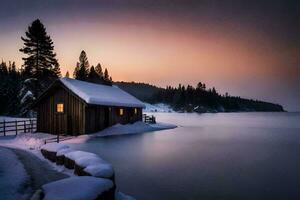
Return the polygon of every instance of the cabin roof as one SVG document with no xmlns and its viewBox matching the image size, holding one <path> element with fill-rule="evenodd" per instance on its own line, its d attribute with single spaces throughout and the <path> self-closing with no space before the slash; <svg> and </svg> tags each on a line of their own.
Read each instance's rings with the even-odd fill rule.
<svg viewBox="0 0 300 200">
<path fill-rule="evenodd" d="M 139 100 L 133 96 L 124 91 L 118 87 L 114 85 L 113 86 L 109 86 L 100 84 L 91 83 L 83 81 L 67 78 L 60 78 L 59 80 L 63 85 L 74 93 L 88 104 L 98 105 L 113 106 L 136 107 L 140 107 L 144 108 L 145 107 L 144 103 Z"/>
</svg>

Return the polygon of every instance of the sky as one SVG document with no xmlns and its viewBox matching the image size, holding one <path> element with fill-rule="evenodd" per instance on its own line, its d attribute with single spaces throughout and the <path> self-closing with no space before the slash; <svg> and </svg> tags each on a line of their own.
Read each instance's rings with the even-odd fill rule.
<svg viewBox="0 0 300 200">
<path fill-rule="evenodd" d="M 216 87 L 219 92 L 243 97 L 268 101 L 281 104 L 287 111 L 300 111 L 300 2 L 289 0 L 255 0 L 249 1 L 239 0 L 155 0 L 53 0 L 49 1 L 31 0 L 1 0 L 0 13 L 0 59 L 14 61 L 21 67 L 23 54 L 18 51 L 23 45 L 20 38 L 32 21 L 38 18 L 43 22 L 54 43 L 55 50 L 63 75 L 68 71 L 72 74 L 81 50 L 85 50 L 91 66 L 101 62 L 102 67 L 107 67 L 114 80 L 144 82 L 163 87 L 169 85 L 176 86 L 180 83 L 185 84 L 195 85 L 200 81 L 206 83 L 208 87 Z"/>
</svg>

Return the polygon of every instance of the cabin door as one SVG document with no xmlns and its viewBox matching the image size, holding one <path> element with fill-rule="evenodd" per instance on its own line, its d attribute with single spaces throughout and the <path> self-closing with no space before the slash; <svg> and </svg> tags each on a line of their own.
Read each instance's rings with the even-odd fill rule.
<svg viewBox="0 0 300 200">
<path fill-rule="evenodd" d="M 62 134 L 67 134 L 68 123 L 67 122 L 67 116 L 68 115 L 59 113 L 55 114 L 55 134 L 64 135 Z"/>
</svg>

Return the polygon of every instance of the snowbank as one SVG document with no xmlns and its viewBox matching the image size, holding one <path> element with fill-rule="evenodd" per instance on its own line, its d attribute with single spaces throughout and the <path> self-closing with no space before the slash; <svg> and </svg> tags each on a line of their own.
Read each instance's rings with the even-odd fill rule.
<svg viewBox="0 0 300 200">
<path fill-rule="evenodd" d="M 24 149 L 28 149 L 33 150 L 35 149 L 38 150 L 45 144 L 45 140 L 54 137 L 54 135 L 43 133 L 21 133 L 12 139 L 6 140 L 5 141 L 5 137 L 1 138 L 0 143 L 2 145 Z"/>
<path fill-rule="evenodd" d="M 170 129 L 176 128 L 178 126 L 171 124 L 163 123 L 149 124 L 139 121 L 132 124 L 127 124 L 123 125 L 121 124 L 117 124 L 111 127 L 105 129 L 99 132 L 87 135 L 82 135 L 72 139 L 64 141 L 64 143 L 82 143 L 94 137 L 98 137 L 109 136 L 118 135 L 135 134 L 148 132 L 161 130 Z"/>
<path fill-rule="evenodd" d="M 93 200 L 97 198 L 114 199 L 114 187 L 113 182 L 107 179 L 98 178 L 85 176 L 86 177 L 73 177 L 53 182 L 42 186 L 43 191 L 45 196 L 44 199 L 45 200 Z"/>
</svg>

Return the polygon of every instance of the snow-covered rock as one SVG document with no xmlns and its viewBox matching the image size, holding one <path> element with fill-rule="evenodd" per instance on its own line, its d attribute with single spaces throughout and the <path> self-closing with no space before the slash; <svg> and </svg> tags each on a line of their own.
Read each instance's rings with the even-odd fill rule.
<svg viewBox="0 0 300 200">
<path fill-rule="evenodd" d="M 64 144 L 58 143 L 49 143 L 44 145 L 40 148 L 43 150 L 45 150 L 51 152 L 57 152 L 64 149 L 68 149 L 70 147 Z"/>
<path fill-rule="evenodd" d="M 114 200 L 114 186 L 113 182 L 107 179 L 98 178 L 87 176 L 83 176 L 81 177 L 73 177 L 64 179 L 47 184 L 42 187 L 44 194 L 44 200 L 94 200 L 98 198 L 109 199 Z"/>
<path fill-rule="evenodd" d="M 113 166 L 107 163 L 98 163 L 100 164 L 92 165 L 88 165 L 88 166 L 84 168 L 84 172 L 85 172 L 91 175 L 91 176 L 103 178 L 113 178 L 114 174 Z"/>
<path fill-rule="evenodd" d="M 60 149 L 59 152 L 58 150 L 56 156 L 63 156 L 68 153 L 75 151 L 74 150 L 70 148 L 62 148 L 64 149 Z"/>
<path fill-rule="evenodd" d="M 73 152 L 66 153 L 65 156 L 67 158 L 75 161 L 75 160 L 79 159 L 83 157 L 99 157 L 96 154 L 88 152 L 82 151 L 71 151 Z"/>
</svg>

